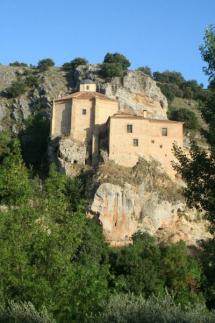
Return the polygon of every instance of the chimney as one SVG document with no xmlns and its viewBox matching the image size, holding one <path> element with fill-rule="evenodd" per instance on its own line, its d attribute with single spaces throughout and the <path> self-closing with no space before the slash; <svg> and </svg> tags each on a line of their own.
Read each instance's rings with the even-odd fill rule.
<svg viewBox="0 0 215 323">
<path fill-rule="evenodd" d="M 147 110 L 143 110 L 143 117 L 146 118 L 147 118 Z"/>
</svg>

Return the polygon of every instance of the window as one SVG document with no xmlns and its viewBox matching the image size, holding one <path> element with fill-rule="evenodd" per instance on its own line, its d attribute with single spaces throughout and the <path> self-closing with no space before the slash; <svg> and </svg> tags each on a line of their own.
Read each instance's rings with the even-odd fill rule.
<svg viewBox="0 0 215 323">
<path fill-rule="evenodd" d="M 133 131 L 133 126 L 130 124 L 128 124 L 127 127 L 127 133 L 132 133 Z"/>
<path fill-rule="evenodd" d="M 82 109 L 82 115 L 86 115 L 87 112 L 86 109 Z"/>
<path fill-rule="evenodd" d="M 89 90 L 89 85 L 88 86 L 87 84 L 86 89 Z"/>
<path fill-rule="evenodd" d="M 167 136 L 168 133 L 167 128 L 162 128 L 162 136 Z"/>
<path fill-rule="evenodd" d="M 133 139 L 133 146 L 137 146 L 136 147 L 140 144 L 139 143 L 138 139 Z"/>
</svg>

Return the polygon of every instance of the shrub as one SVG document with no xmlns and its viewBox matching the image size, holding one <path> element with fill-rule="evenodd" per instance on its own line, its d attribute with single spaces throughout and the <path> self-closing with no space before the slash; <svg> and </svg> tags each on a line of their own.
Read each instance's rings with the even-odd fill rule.
<svg viewBox="0 0 215 323">
<path fill-rule="evenodd" d="M 16 61 L 14 62 L 9 64 L 9 66 L 17 66 L 24 67 L 28 67 L 28 64 L 21 62 Z"/>
<path fill-rule="evenodd" d="M 144 67 L 140 67 L 136 70 L 141 71 L 145 74 L 150 76 L 151 77 L 152 77 L 152 73 L 151 68 L 147 66 L 142 66 Z"/>
<path fill-rule="evenodd" d="M 196 130 L 198 127 L 198 121 L 195 113 L 192 111 L 185 108 L 176 109 L 174 108 L 168 112 L 168 116 L 170 120 L 179 121 L 180 121 L 184 122 L 185 128 L 191 130 Z"/>
<path fill-rule="evenodd" d="M 13 322 L 20 323 L 54 323 L 56 322 L 48 313 L 44 307 L 41 311 L 37 311 L 33 305 L 34 304 L 32 304 L 28 302 L 19 303 L 13 302 L 9 302 L 9 305 L 6 307 L 0 307 L 0 323 L 15 323 Z"/>
<path fill-rule="evenodd" d="M 125 73 L 130 64 L 129 60 L 123 55 L 119 53 L 107 53 L 104 58 L 103 63 L 102 65 L 101 63 L 101 69 L 100 73 L 102 77 L 108 78 L 117 77 L 122 77 Z"/>
<path fill-rule="evenodd" d="M 100 72 L 103 77 L 107 78 L 118 77 L 122 77 L 124 75 L 124 71 L 121 65 L 122 64 L 116 63 L 103 63 L 101 67 L 101 71 Z"/>
<path fill-rule="evenodd" d="M 205 306 L 197 304 L 194 306 L 188 305 L 185 310 L 181 305 L 176 305 L 173 298 L 167 294 L 163 299 L 159 298 L 153 296 L 146 300 L 141 296 L 127 295 L 122 294 L 113 296 L 107 305 L 106 304 L 105 311 L 94 322 L 101 323 L 110 323 L 108 322 L 117 323 L 130 323 L 128 322 L 137 323 L 171 323 L 175 322 L 180 323 L 213 323 L 215 320 L 215 313 L 207 310 Z"/>
<path fill-rule="evenodd" d="M 52 59 L 48 58 L 46 59 L 40 60 L 38 63 L 38 64 L 37 68 L 42 72 L 47 70 L 51 67 L 55 65 L 54 61 Z"/>
<path fill-rule="evenodd" d="M 130 65 L 130 63 L 128 59 L 123 55 L 119 53 L 107 53 L 104 58 L 103 63 L 119 64 L 121 65 L 123 70 L 126 70 Z"/>
<path fill-rule="evenodd" d="M 80 65 L 87 65 L 88 63 L 88 61 L 84 58 L 78 57 L 69 62 L 63 64 L 62 69 L 68 72 L 70 71 L 74 71 L 76 67 L 77 68 Z"/>
<path fill-rule="evenodd" d="M 27 88 L 26 84 L 24 80 L 19 79 L 17 80 L 12 82 L 11 86 L 5 90 L 3 94 L 8 98 L 15 98 L 20 96 L 26 92 L 26 88 Z"/>
</svg>

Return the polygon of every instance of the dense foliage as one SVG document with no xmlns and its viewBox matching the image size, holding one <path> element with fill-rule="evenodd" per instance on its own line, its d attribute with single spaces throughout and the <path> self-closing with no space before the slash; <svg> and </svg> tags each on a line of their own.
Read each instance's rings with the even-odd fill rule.
<svg viewBox="0 0 215 323">
<path fill-rule="evenodd" d="M 213 323 L 215 320 L 215 313 L 210 313 L 204 306 L 188 305 L 185 310 L 181 305 L 175 305 L 174 298 L 167 294 L 164 298 L 158 297 L 151 297 L 147 300 L 140 296 L 135 296 L 132 294 L 124 295 L 126 294 L 120 294 L 115 296 L 111 297 L 110 301 L 105 310 L 96 321 L 98 323 L 110 323 L 108 322 L 115 323 L 171 323 Z"/>
<path fill-rule="evenodd" d="M 39 97 L 30 103 L 34 114 L 26 121 L 25 128 L 20 134 L 20 140 L 12 138 L 5 133 L 0 133 L 0 274 L 1 278 L 0 291 L 0 322 L 115 322 L 215 322 L 215 314 L 205 307 L 215 308 L 215 238 L 203 244 L 198 257 L 193 255 L 183 242 L 169 245 L 158 245 L 152 237 L 145 233 L 137 233 L 133 238 L 133 245 L 112 250 L 105 242 L 100 225 L 95 221 L 86 218 L 86 202 L 84 198 L 84 184 L 77 178 L 68 178 L 47 162 L 49 123 L 45 111 L 47 103 L 43 97 Z M 187 183 L 185 193 L 189 205 L 203 210 L 210 223 L 210 230 L 214 238 L 215 228 L 215 110 L 214 62 L 215 53 L 214 44 L 215 35 L 212 27 L 205 34 L 205 43 L 201 48 L 203 57 L 209 65 L 207 72 L 210 76 L 210 90 L 206 96 L 203 87 L 192 81 L 185 81 L 181 74 L 174 72 L 154 73 L 154 77 L 164 90 L 169 91 L 169 95 L 205 100 L 206 104 L 202 112 L 204 118 L 208 125 L 205 135 L 211 148 L 208 154 L 193 143 L 189 156 L 176 147 L 174 148 L 180 164 L 175 166 Z M 8 98 L 15 98 L 29 89 L 33 91 L 39 84 L 38 69 L 43 72 L 54 63 L 43 59 L 35 70 L 27 68 L 7 90 Z M 130 64 L 126 57 L 118 53 L 112 54 L 108 53 L 105 57 L 102 66 L 103 77 L 124 76 Z M 194 114 L 185 109 L 171 109 L 170 119 L 184 121 L 187 129 L 194 129 L 198 126 Z M 77 58 L 72 61 L 64 64 L 63 69 L 69 73 L 74 71 L 77 66 L 87 64 L 84 58 Z M 138 70 L 150 75 L 151 71 L 145 66 Z"/>
<path fill-rule="evenodd" d="M 146 66 L 141 66 L 143 67 L 140 67 L 136 70 L 141 71 L 145 74 L 150 76 L 151 78 L 152 76 L 152 72 L 150 67 Z"/>
<path fill-rule="evenodd" d="M 160 246 L 156 244 L 154 239 L 146 234 L 136 234 L 133 245 L 115 250 L 108 247 L 104 240 L 101 228 L 96 222 L 85 217 L 85 202 L 83 198 L 83 184 L 77 179 L 71 179 L 60 173 L 51 165 L 48 177 L 42 182 L 37 176 L 33 177 L 26 167 L 22 159 L 20 145 L 17 140 L 9 138 L 5 133 L 0 136 L 0 230 L 0 273 L 1 277 L 0 294 L 0 303 L 5 308 L 9 302 L 30 302 L 35 305 L 36 310 L 41 311 L 43 307 L 59 322 L 87 322 L 99 316 L 104 310 L 111 295 L 118 293 L 140 295 L 146 299 L 152 295 L 164 296 L 167 290 L 175 295 L 175 302 L 185 305 L 189 303 L 205 304 L 201 289 L 202 283 L 202 272 L 200 262 L 191 256 L 184 243 L 167 246 Z"/>
<path fill-rule="evenodd" d="M 192 207 L 200 208 L 205 213 L 205 217 L 209 220 L 211 233 L 213 237 L 208 243 L 203 243 L 204 251 L 202 255 L 202 259 L 203 267 L 206 278 L 204 288 L 204 292 L 206 296 L 207 302 L 209 306 L 215 308 L 215 281 L 214 277 L 215 267 L 215 205 L 215 134 L 215 95 L 214 88 L 213 85 L 210 89 L 210 93 L 204 109 L 202 109 L 202 115 L 208 125 L 208 129 L 204 133 L 209 145 L 209 151 L 206 151 L 200 148 L 193 142 L 189 155 L 184 153 L 181 148 L 175 147 L 175 152 L 179 162 L 175 167 L 186 182 L 185 194 L 188 204 Z M 204 41 L 204 43 L 201 47 L 202 55 L 205 60 L 208 64 L 207 73 L 210 77 L 210 81 L 214 83 L 215 67 L 214 63 L 215 59 L 215 32 L 212 27 L 206 30 Z"/>
<path fill-rule="evenodd" d="M 37 68 L 42 72 L 47 71 L 49 68 L 54 66 L 55 65 L 54 61 L 50 58 L 46 58 L 48 59 L 43 59 L 38 62 Z"/>
<path fill-rule="evenodd" d="M 62 69 L 66 71 L 67 72 L 73 72 L 75 69 L 76 68 L 80 65 L 84 65 L 88 64 L 88 61 L 84 58 L 78 57 L 74 59 L 69 62 L 63 64 Z"/>
<path fill-rule="evenodd" d="M 179 121 L 184 122 L 184 129 L 189 130 L 194 130 L 198 128 L 198 121 L 195 113 L 192 111 L 185 108 L 175 109 L 173 108 L 168 111 L 168 118 L 171 120 Z"/>
<path fill-rule="evenodd" d="M 130 64 L 129 60 L 123 55 L 119 53 L 107 53 L 104 58 L 103 63 L 102 65 L 101 63 L 101 74 L 104 78 L 121 77 L 125 74 Z"/>
<path fill-rule="evenodd" d="M 204 101 L 207 99 L 207 91 L 204 89 L 202 84 L 198 84 L 196 80 L 192 80 L 186 81 L 182 75 L 181 73 L 173 71 L 166 71 L 162 72 L 155 72 L 153 73 L 153 77 L 157 84 L 161 89 L 164 94 L 168 99 L 169 101 L 173 101 L 174 97 L 179 97 L 188 99 L 192 99 Z"/>
</svg>

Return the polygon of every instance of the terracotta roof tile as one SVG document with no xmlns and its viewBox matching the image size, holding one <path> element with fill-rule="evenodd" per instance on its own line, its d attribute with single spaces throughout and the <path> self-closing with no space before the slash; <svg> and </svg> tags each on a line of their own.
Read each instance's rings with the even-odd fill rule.
<svg viewBox="0 0 215 323">
<path fill-rule="evenodd" d="M 116 100 L 111 99 L 106 96 L 105 95 L 98 92 L 88 92 L 80 91 L 82 92 L 77 92 L 67 95 L 64 96 L 56 99 L 55 102 L 67 100 L 72 99 L 89 99 L 98 98 L 103 100 L 116 101 Z"/>
<path fill-rule="evenodd" d="M 182 123 L 183 125 L 183 122 L 176 121 L 164 119 L 160 119 L 146 118 L 145 117 L 132 114 L 123 112 L 119 112 L 121 113 L 117 113 L 110 117 L 110 119 L 118 119 L 116 118 L 123 119 L 131 119 L 148 120 L 150 122 L 155 122 L 172 123 Z"/>
</svg>

